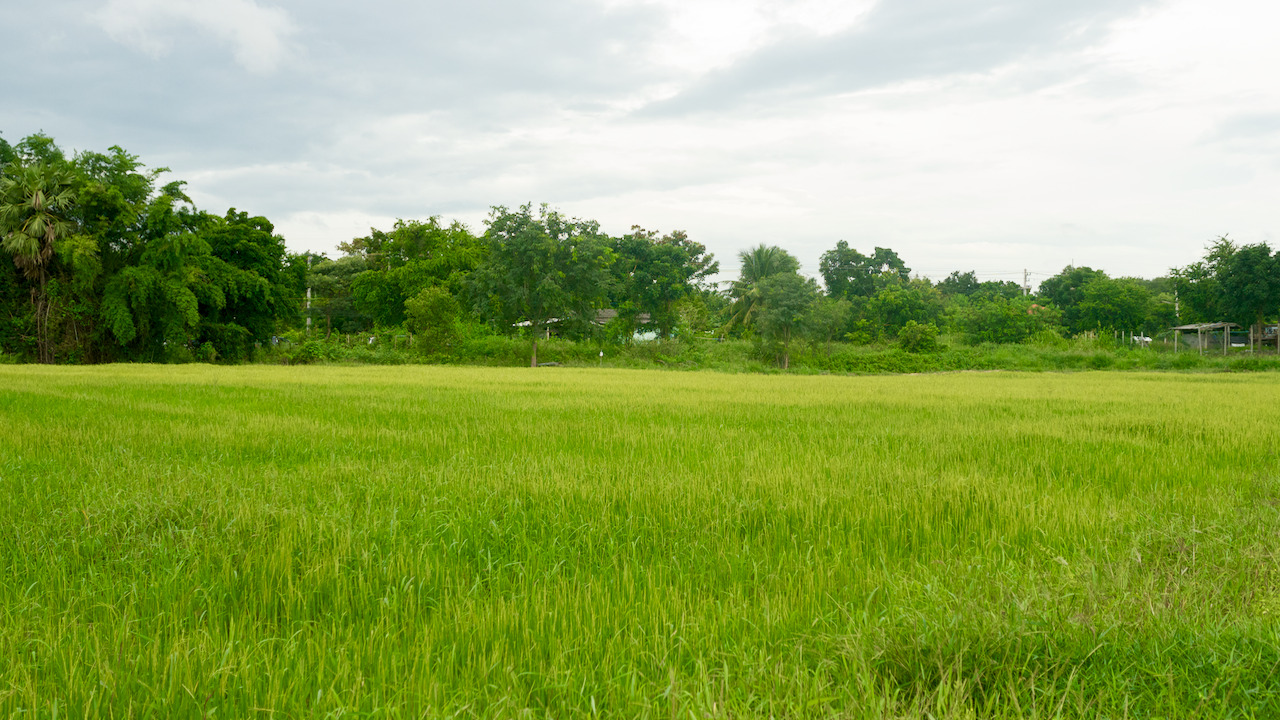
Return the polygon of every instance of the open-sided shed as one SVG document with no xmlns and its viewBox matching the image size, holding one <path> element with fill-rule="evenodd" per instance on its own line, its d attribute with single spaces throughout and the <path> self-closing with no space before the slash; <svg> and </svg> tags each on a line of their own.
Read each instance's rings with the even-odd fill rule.
<svg viewBox="0 0 1280 720">
<path fill-rule="evenodd" d="M 1178 326 L 1172 328 L 1175 333 L 1175 352 L 1180 348 L 1182 331 L 1189 332 L 1193 331 L 1197 333 L 1197 347 L 1202 355 L 1209 340 L 1215 332 L 1220 333 L 1222 337 L 1222 347 L 1224 356 L 1231 346 L 1231 330 L 1241 326 L 1237 324 L 1228 322 L 1217 322 L 1215 323 L 1197 323 Z"/>
</svg>

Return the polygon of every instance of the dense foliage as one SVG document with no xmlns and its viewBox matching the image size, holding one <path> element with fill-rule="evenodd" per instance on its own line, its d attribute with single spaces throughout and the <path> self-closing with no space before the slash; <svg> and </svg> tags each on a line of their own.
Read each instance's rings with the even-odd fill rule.
<svg viewBox="0 0 1280 720">
<path fill-rule="evenodd" d="M 926 354 L 954 344 L 1048 344 L 1074 337 L 1135 337 L 1141 346 L 1178 324 L 1228 321 L 1238 325 L 1240 337 L 1218 334 L 1217 344 L 1273 345 L 1280 308 L 1280 256 L 1264 243 L 1242 246 L 1224 236 L 1211 243 L 1204 259 L 1157 279 L 1114 278 L 1094 268 L 1069 266 L 1041 283 L 1036 292 L 1012 282 L 981 281 L 974 271 L 957 271 L 937 283 L 915 275 L 894 250 L 877 246 L 865 255 L 842 239 L 820 257 L 821 286 L 799 274 L 799 261 L 783 247 L 763 244 L 739 253 L 740 276 L 721 290 L 711 280 L 720 266 L 705 247 L 678 230 L 664 234 L 638 227 L 612 238 L 595 221 L 567 217 L 545 206 L 494 207 L 479 235 L 457 221 L 405 220 L 339 245 L 340 255 L 290 254 L 269 220 L 232 209 L 218 215 L 195 208 L 180 182 L 159 183 L 164 168 L 150 169 L 120 147 L 68 156 L 49 138 L 37 133 L 14 145 L 0 141 L 0 356 L 45 362 L 172 361 L 241 361 L 270 358 L 278 337 L 301 331 L 312 341 L 359 335 L 368 343 L 404 341 L 422 359 L 483 362 L 486 355 L 467 356 L 478 339 L 523 335 L 531 364 L 538 364 L 538 339 L 563 338 L 595 346 L 629 345 L 638 338 L 740 338 L 754 343 L 756 356 L 786 368 L 798 349 L 821 347 L 827 356 L 842 344 L 873 345 Z"/>
<path fill-rule="evenodd" d="M 138 158 L 115 146 L 106 153 L 82 152 L 68 158 L 49 137 L 34 135 L 5 150 L 0 172 L 0 245 L 11 260 L 0 272 L 0 348 L 6 353 L 52 362 L 247 360 L 255 346 L 268 341 L 282 318 L 297 318 L 300 277 L 287 273 L 285 244 L 268 220 L 231 209 L 221 216 L 196 209 L 178 181 L 156 187 L 164 168 L 147 170 Z"/>
</svg>

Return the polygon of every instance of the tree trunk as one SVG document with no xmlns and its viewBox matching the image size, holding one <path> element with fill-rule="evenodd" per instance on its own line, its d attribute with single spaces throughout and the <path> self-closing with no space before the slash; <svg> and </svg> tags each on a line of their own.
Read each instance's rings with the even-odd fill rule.
<svg viewBox="0 0 1280 720">
<path fill-rule="evenodd" d="M 537 368 L 537 347 L 538 339 L 536 333 L 533 338 L 532 349 L 531 361 L 530 368 Z"/>
<path fill-rule="evenodd" d="M 48 329 L 48 313 L 47 278 L 42 268 L 39 279 L 39 285 L 36 306 L 37 341 L 39 362 L 43 364 L 52 364 L 52 354 L 49 346 Z"/>
</svg>

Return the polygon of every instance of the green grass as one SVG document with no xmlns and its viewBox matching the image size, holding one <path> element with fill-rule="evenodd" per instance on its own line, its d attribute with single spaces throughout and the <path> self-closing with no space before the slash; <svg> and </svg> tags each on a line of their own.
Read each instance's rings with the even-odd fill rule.
<svg viewBox="0 0 1280 720">
<path fill-rule="evenodd" d="M 1280 375 L 1095 373 L 832 377 L 592 370 L 425 367 L 0 367 L 0 399 L 0 717 L 608 717 L 699 718 L 1276 717 L 1280 703 Z"/>
<path fill-rule="evenodd" d="M 1235 348 L 1227 356 L 1212 350 L 1202 354 L 1192 350 L 1175 351 L 1159 343 L 1149 349 L 1126 347 L 1112 340 L 1064 339 L 1054 337 L 1054 344 L 992 344 L 966 345 L 953 337 L 937 352 L 909 353 L 892 344 L 861 345 L 848 343 L 816 344 L 796 341 L 791 349 L 791 373 L 883 374 L 949 372 L 969 370 L 1060 371 L 1121 370 L 1224 372 L 1280 371 L 1280 359 L 1271 348 L 1254 353 Z M 623 345 L 553 338 L 539 341 L 539 360 L 572 367 L 687 370 L 711 370 L 727 372 L 780 372 L 780 350 L 747 340 L 716 341 L 708 338 L 639 342 Z M 445 364 L 520 367 L 529 366 L 531 343 L 527 338 L 487 335 L 461 339 L 448 354 L 425 356 L 401 337 L 393 345 L 389 335 L 372 345 L 337 334 L 328 340 L 288 342 L 261 350 L 255 359 L 262 364 Z"/>
</svg>

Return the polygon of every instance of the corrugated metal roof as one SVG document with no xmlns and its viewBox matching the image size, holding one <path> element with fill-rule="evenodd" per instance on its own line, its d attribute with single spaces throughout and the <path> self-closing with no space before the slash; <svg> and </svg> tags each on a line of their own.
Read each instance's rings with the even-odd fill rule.
<svg viewBox="0 0 1280 720">
<path fill-rule="evenodd" d="M 1171 330 L 1188 331 L 1218 330 L 1224 328 L 1237 328 L 1242 326 L 1235 323 L 1227 322 L 1219 322 L 1215 323 L 1198 323 L 1172 327 Z"/>
</svg>

